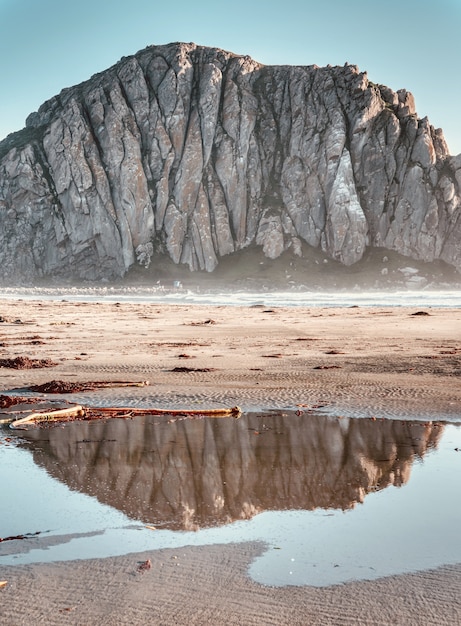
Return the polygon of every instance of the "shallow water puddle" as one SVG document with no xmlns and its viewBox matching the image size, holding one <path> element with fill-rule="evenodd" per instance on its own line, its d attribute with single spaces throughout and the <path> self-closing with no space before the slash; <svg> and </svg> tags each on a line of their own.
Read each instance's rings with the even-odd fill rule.
<svg viewBox="0 0 461 626">
<path fill-rule="evenodd" d="M 245 415 L 239 419 L 204 419 L 168 421 L 154 417 L 71 424 L 12 435 L 6 427 L 0 431 L 1 502 L 0 537 L 40 532 L 35 538 L 0 542 L 0 565 L 112 556 L 146 550 L 221 543 L 264 542 L 268 549 L 250 565 L 249 575 L 258 582 L 271 585 L 329 585 L 353 579 L 369 579 L 461 562 L 459 479 L 461 475 L 461 428 L 453 423 L 339 418 L 323 415 L 272 412 Z"/>
</svg>

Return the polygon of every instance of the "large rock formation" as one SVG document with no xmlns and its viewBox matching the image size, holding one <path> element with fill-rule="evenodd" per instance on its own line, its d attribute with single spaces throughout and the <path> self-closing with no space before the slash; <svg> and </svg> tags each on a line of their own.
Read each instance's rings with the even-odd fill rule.
<svg viewBox="0 0 461 626">
<path fill-rule="evenodd" d="M 322 250 L 327 256 L 349 266 L 361 259 L 367 247 L 382 247 L 425 262 L 440 259 L 461 269 L 461 156 L 450 157 L 441 129 L 435 131 L 426 118 L 417 118 L 412 94 L 371 83 L 355 66 L 331 67 L 262 66 L 250 58 L 190 44 L 149 47 L 82 84 L 63 91 L 28 117 L 25 129 L 6 138 L 0 145 L 0 277 L 4 280 L 31 280 L 45 275 L 95 279 L 121 277 L 136 263 L 148 266 L 154 253 L 165 253 L 176 263 L 212 272 L 223 256 L 250 246 L 260 246 L 267 257 L 275 258 L 288 249 L 299 256 L 305 244 Z"/>
</svg>

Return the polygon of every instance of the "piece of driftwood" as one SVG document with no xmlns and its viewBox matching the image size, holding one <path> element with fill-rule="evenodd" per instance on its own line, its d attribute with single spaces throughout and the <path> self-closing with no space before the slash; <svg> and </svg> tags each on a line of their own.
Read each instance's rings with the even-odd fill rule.
<svg viewBox="0 0 461 626">
<path fill-rule="evenodd" d="M 79 420 L 92 420 L 114 418 L 129 418 L 144 415 L 163 415 L 187 417 L 232 417 L 237 418 L 241 416 L 241 410 L 239 407 L 206 409 L 183 409 L 177 410 L 171 409 L 149 408 L 113 407 L 100 407 L 96 408 L 84 407 L 80 405 L 74 405 L 74 406 L 62 409 L 40 412 L 35 412 L 17 420 L 11 421 L 10 426 L 11 429 L 26 429 L 31 426 L 39 426 L 53 422 L 65 422 Z"/>
<path fill-rule="evenodd" d="M 128 416 L 151 415 L 191 416 L 229 417 L 227 416 L 240 417 L 241 411 L 240 407 L 224 408 L 202 409 L 173 409 L 151 408 L 137 408 L 125 407 L 121 408 L 103 407 L 85 409 L 91 413 L 100 413 L 112 417 L 117 417 L 118 413 L 127 415 Z"/>
<path fill-rule="evenodd" d="M 36 424 L 45 422 L 60 421 L 70 417 L 73 418 L 84 418 L 85 412 L 81 405 L 75 405 L 68 408 L 44 412 L 37 412 L 31 413 L 24 417 L 13 421 L 9 424 L 11 429 L 20 429 L 27 428 L 27 425 Z"/>
<path fill-rule="evenodd" d="M 49 413 L 56 410 L 68 409 L 76 406 L 76 404 L 63 400 L 58 401 L 46 399 L 39 397 L 9 396 L 0 395 L 0 424 L 9 424 L 20 419 L 23 416 L 29 416 L 33 413 Z"/>
</svg>

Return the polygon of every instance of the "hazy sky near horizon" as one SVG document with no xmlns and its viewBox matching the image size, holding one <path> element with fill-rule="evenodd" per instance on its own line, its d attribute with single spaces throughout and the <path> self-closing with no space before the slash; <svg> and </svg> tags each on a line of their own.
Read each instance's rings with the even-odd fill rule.
<svg viewBox="0 0 461 626">
<path fill-rule="evenodd" d="M 263 64 L 330 65 L 357 64 L 374 82 L 384 84 L 395 90 L 404 88 L 414 93 L 418 117 L 427 116 L 434 127 L 442 127 L 452 155 L 461 153 L 460 105 L 461 101 L 461 0 L 322 0 L 284 0 L 235 0 L 227 4 L 203 0 L 170 2 L 154 0 L 85 0 L 65 2 L 61 0 L 0 0 L 0 139 L 24 126 L 26 117 L 45 101 L 65 88 L 79 83 L 148 45 L 182 41 L 221 48 L 239 54 L 247 54 Z"/>
</svg>

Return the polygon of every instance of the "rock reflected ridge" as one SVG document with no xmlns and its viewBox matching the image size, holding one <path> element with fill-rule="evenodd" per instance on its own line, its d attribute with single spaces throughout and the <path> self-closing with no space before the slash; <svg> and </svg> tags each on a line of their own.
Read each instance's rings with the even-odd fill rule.
<svg viewBox="0 0 461 626">
<path fill-rule="evenodd" d="M 25 445 L 33 451 L 35 462 L 72 489 L 86 493 L 122 511 L 132 519 L 172 530 L 194 530 L 250 518 L 265 510 L 314 509 L 349 509 L 362 502 L 368 493 L 392 486 L 400 487 L 409 480 L 413 462 L 435 447 L 443 431 L 443 424 L 427 422 L 339 418 L 322 415 L 302 415 L 274 413 L 246 414 L 239 420 L 200 419 L 169 422 L 151 418 L 70 424 L 63 428 L 28 431 L 20 435 L 29 439 Z"/>
</svg>

